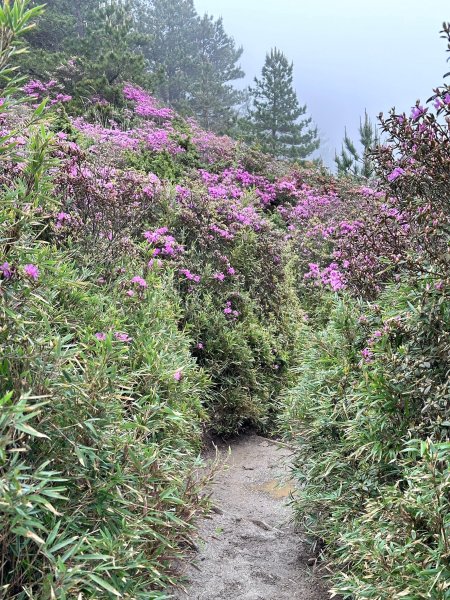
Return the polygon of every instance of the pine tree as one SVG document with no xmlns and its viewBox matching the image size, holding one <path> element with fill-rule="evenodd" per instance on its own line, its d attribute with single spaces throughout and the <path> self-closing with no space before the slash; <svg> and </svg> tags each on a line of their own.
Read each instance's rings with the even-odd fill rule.
<svg viewBox="0 0 450 600">
<path fill-rule="evenodd" d="M 199 19 L 192 0 L 153 0 L 149 2 L 143 2 L 140 11 L 140 30 L 151 38 L 151 43 L 145 53 L 152 71 L 159 76 L 159 82 L 156 87 L 156 93 L 166 103 L 181 111 L 188 111 L 188 100 L 193 93 L 196 69 L 198 63 L 197 40 L 197 33 L 199 25 Z"/>
<path fill-rule="evenodd" d="M 84 37 L 87 22 L 92 10 L 92 5 L 96 3 L 91 0 L 46 0 L 44 14 L 36 22 L 37 26 L 27 35 L 27 42 L 31 50 L 21 61 L 21 70 L 33 78 L 40 79 L 45 79 L 49 72 L 69 58 L 70 50 Z M 31 6 L 38 6 L 42 4 L 41 0 L 33 0 Z"/>
<path fill-rule="evenodd" d="M 250 112 L 250 117 L 254 134 L 264 150 L 276 157 L 296 160 L 306 158 L 318 149 L 320 143 L 316 128 L 311 127 L 312 123 L 312 118 L 303 118 L 307 110 L 306 105 L 300 106 L 297 96 L 293 87 L 293 63 L 289 63 L 284 54 L 275 48 L 267 55 L 260 79 L 255 78 L 255 87 L 250 89 L 250 93 L 253 105 Z"/>
<path fill-rule="evenodd" d="M 120 103 L 122 99 L 121 89 L 123 81 L 131 81 L 148 87 L 151 83 L 148 72 L 148 67 L 143 52 L 147 39 L 136 31 L 134 4 L 135 0 L 50 0 L 43 18 L 28 39 L 32 50 L 22 63 L 22 67 L 31 77 L 43 80 L 54 79 L 65 85 L 65 91 L 81 102 L 85 99 L 97 94 L 115 103 Z"/>
<path fill-rule="evenodd" d="M 379 141 L 377 132 L 370 119 L 366 110 L 363 122 L 360 118 L 359 130 L 360 142 L 362 149 L 361 155 L 345 130 L 345 133 L 340 156 L 336 154 L 335 161 L 339 175 L 352 175 L 356 177 L 369 178 L 373 175 L 373 165 L 370 156 L 370 151 Z"/>
<path fill-rule="evenodd" d="M 243 93 L 238 91 L 231 85 L 232 81 L 244 77 L 244 73 L 237 63 L 242 55 L 243 51 L 242 47 L 236 48 L 234 40 L 225 33 L 222 19 L 215 20 L 210 16 L 205 14 L 199 23 L 197 37 L 197 47 L 198 59 L 196 66 L 195 82 L 192 92 L 191 107 L 196 118 L 205 128 L 221 132 L 228 131 L 235 115 L 235 107 L 243 100 Z"/>
<path fill-rule="evenodd" d="M 87 24 L 85 36 L 77 50 L 82 59 L 85 76 L 82 86 L 88 92 L 102 95 L 113 102 L 120 96 L 124 81 L 128 81 L 145 85 L 150 83 L 146 61 L 143 52 L 147 43 L 147 38 L 136 31 L 131 0 L 107 0 L 100 3 Z"/>
</svg>

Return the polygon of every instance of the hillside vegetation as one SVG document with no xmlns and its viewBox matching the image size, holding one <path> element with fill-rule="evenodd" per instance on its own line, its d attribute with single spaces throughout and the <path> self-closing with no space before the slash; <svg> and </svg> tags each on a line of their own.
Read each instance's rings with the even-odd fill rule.
<svg viewBox="0 0 450 600">
<path fill-rule="evenodd" d="M 449 137 L 445 117 L 450 114 L 450 88 L 439 87 L 429 108 L 417 104 L 410 115 L 393 113 L 381 121 L 384 142 L 370 155 L 376 180 L 335 177 L 320 167 L 278 160 L 232 138 L 205 131 L 196 121 L 159 102 L 147 89 L 127 80 L 120 84 L 120 102 L 95 97 L 83 112 L 59 79 L 25 79 L 12 67 L 22 60 L 23 38 L 43 10 L 23 0 L 1 5 L 0 92 L 0 319 L 0 439 L 1 593 L 8 599 L 161 598 L 174 579 L 171 563 L 189 547 L 195 516 L 206 507 L 196 469 L 204 430 L 226 437 L 250 429 L 282 435 L 299 448 L 294 474 L 300 485 L 293 503 L 298 517 L 321 544 L 332 568 L 336 592 L 347 598 L 393 599 L 450 598 L 449 335 Z"/>
</svg>

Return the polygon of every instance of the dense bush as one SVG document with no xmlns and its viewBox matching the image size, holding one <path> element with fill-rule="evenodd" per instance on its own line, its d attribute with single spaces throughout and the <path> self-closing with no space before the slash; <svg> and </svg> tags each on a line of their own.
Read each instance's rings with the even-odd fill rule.
<svg viewBox="0 0 450 600">
<path fill-rule="evenodd" d="M 3 350 L 0 366 L 0 511 L 2 519 L 2 593 L 11 598 L 113 598 L 159 598 L 172 579 L 170 562 L 187 545 L 194 516 L 204 505 L 193 473 L 204 424 L 223 434 L 234 433 L 251 424 L 260 428 L 269 427 L 278 393 L 290 384 L 297 340 L 299 307 L 294 291 L 294 272 L 285 233 L 273 223 L 270 207 L 277 195 L 276 183 L 241 167 L 242 149 L 234 141 L 202 131 L 194 122 L 184 122 L 141 90 L 128 85 L 123 92 L 130 105 L 115 123 L 105 122 L 114 112 L 103 102 L 85 118 L 68 118 L 64 107 L 69 96 L 52 82 L 29 82 L 24 89 L 28 103 L 19 90 L 21 82 L 6 70 L 1 111 L 1 193 L 0 340 Z M 27 2 L 18 0 L 0 14 L 5 32 L 13 31 L 4 49 L 5 57 L 37 11 L 27 12 Z"/>
<path fill-rule="evenodd" d="M 101 277 L 108 262 L 98 248 L 97 263 L 80 260 L 83 235 L 73 242 L 72 248 L 64 248 L 50 229 L 54 214 L 61 215 L 54 228 L 64 220 L 54 188 L 60 150 L 42 119 L 43 104 L 34 114 L 24 111 L 19 131 L 8 127 L 11 102 L 3 102 L 1 117 L 6 133 L 1 142 L 1 284 L 0 440 L 1 592 L 7 598 L 58 598 L 91 597 L 158 598 L 170 579 L 169 561 L 182 549 L 191 530 L 191 520 L 199 506 L 199 491 L 192 474 L 200 444 L 201 422 L 205 419 L 201 403 L 208 389 L 208 379 L 191 358 L 191 340 L 180 328 L 181 308 L 168 274 L 148 273 L 145 280 L 134 271 L 134 257 L 123 252 L 115 257 L 116 276 L 106 280 Z M 28 12 L 24 1 L 4 6 L 0 18 L 7 42 L 3 49 L 5 55 L 16 47 L 17 40 L 36 11 Z M 19 85 L 3 61 L 6 99 Z M 123 296 L 130 287 L 136 294 Z"/>
<path fill-rule="evenodd" d="M 126 93 L 135 103 L 132 129 L 109 128 L 75 119 L 73 125 L 76 129 L 69 134 L 60 133 L 55 155 L 60 158 L 60 166 L 55 172 L 56 194 L 63 202 L 51 218 L 52 234 L 59 243 L 69 248 L 86 267 L 103 265 L 102 278 L 110 283 L 118 276 L 117 261 L 124 253 L 134 258 L 136 273 L 174 273 L 174 283 L 183 306 L 182 324 L 188 328 L 195 341 L 194 353 L 199 364 L 207 369 L 213 383 L 206 404 L 210 418 L 210 428 L 222 434 L 234 434 L 249 424 L 265 428 L 271 420 L 275 398 L 291 381 L 290 367 L 295 364 L 299 306 L 295 293 L 288 239 L 272 219 L 270 209 L 279 192 L 277 183 L 233 165 L 240 158 L 240 147 L 227 138 L 221 138 L 201 131 L 192 123 L 177 124 L 173 113 L 156 105 L 148 94 L 129 86 Z M 158 158 L 169 168 L 156 174 L 147 170 Z M 146 156 L 152 161 L 144 164 L 140 161 Z M 108 153 L 108 167 L 103 159 Z M 179 137 L 184 129 L 184 141 Z"/>
<path fill-rule="evenodd" d="M 437 115 L 417 103 L 409 117 L 393 113 L 381 122 L 386 142 L 372 153 L 381 182 L 379 193 L 364 189 L 362 196 L 371 196 L 372 205 L 354 217 L 350 203 L 344 220 L 341 199 L 326 202 L 333 210 L 319 218 L 319 228 L 300 232 L 293 232 L 299 242 L 314 250 L 318 259 L 309 265 L 304 283 L 313 287 L 310 323 L 304 326 L 297 386 L 288 393 L 280 424 L 285 434 L 300 443 L 294 472 L 301 484 L 294 504 L 299 517 L 322 542 L 334 573 L 335 591 L 347 598 L 370 598 L 379 600 L 432 598 L 441 600 L 450 597 L 449 540 L 450 527 L 449 352 L 450 340 L 448 167 L 449 163 L 448 130 L 441 117 L 450 113 L 450 97 L 448 86 L 435 90 L 434 105 Z M 326 288 L 336 291 L 333 297 Z"/>
</svg>

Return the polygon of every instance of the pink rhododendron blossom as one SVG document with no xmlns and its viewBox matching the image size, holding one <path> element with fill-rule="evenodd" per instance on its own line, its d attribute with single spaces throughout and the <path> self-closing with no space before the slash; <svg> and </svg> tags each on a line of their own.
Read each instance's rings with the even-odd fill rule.
<svg viewBox="0 0 450 600">
<path fill-rule="evenodd" d="M 27 276 L 35 281 L 37 281 L 39 277 L 39 270 L 37 266 L 32 264 L 28 264 L 24 266 L 24 272 Z"/>
<path fill-rule="evenodd" d="M 132 339 L 128 334 L 121 332 L 116 332 L 114 335 L 114 336 L 118 341 L 123 342 L 131 342 L 132 340 Z"/>
<path fill-rule="evenodd" d="M 372 350 L 369 348 L 364 348 L 361 353 L 365 362 L 369 363 L 372 362 L 374 356 Z"/>
<path fill-rule="evenodd" d="M 12 277 L 12 270 L 8 262 L 4 262 L 1 266 L 0 264 L 0 272 L 3 276 L 6 281 Z"/>
<path fill-rule="evenodd" d="M 182 269 L 178 272 L 186 277 L 186 279 L 187 279 L 196 283 L 199 283 L 201 279 L 200 275 L 197 275 L 192 273 L 187 269 Z"/>
<path fill-rule="evenodd" d="M 136 276 L 131 279 L 131 283 L 137 284 L 139 287 L 143 288 L 147 288 L 148 286 L 147 281 L 141 277 L 140 276 Z"/>
<path fill-rule="evenodd" d="M 148 267 L 149 270 L 152 270 L 155 266 L 159 268 L 162 266 L 162 261 L 159 259 L 151 259 L 148 263 L 147 267 Z"/>
<path fill-rule="evenodd" d="M 63 225 L 68 224 L 72 221 L 71 215 L 65 212 L 60 212 L 57 214 L 56 221 L 56 228 L 60 229 L 61 227 L 62 229 Z"/>
<path fill-rule="evenodd" d="M 411 115 L 412 119 L 416 120 L 418 119 L 427 112 L 428 109 L 424 109 L 424 107 L 422 106 L 416 106 L 412 108 L 412 112 Z"/>
<path fill-rule="evenodd" d="M 388 176 L 387 178 L 389 182 L 393 182 L 394 181 L 401 176 L 405 174 L 405 170 L 404 169 L 400 167 L 396 167 Z"/>
<path fill-rule="evenodd" d="M 129 84 L 124 87 L 123 91 L 125 98 L 135 102 L 136 103 L 135 110 L 136 114 L 142 117 L 147 117 L 159 119 L 172 119 L 175 117 L 175 113 L 171 109 L 163 107 L 159 107 L 156 99 L 142 89 Z"/>
</svg>

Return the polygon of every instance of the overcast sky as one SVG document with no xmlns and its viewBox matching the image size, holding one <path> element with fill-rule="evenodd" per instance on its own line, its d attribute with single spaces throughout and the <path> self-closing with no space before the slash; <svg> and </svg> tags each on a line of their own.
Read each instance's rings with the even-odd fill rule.
<svg viewBox="0 0 450 600">
<path fill-rule="evenodd" d="M 245 51 L 241 61 L 248 84 L 260 73 L 267 50 L 276 46 L 294 63 L 295 85 L 300 101 L 306 104 L 319 129 L 323 142 L 321 153 L 329 165 L 336 149 L 340 148 L 345 126 L 356 138 L 359 119 L 366 109 L 373 119 L 382 111 L 386 112 L 392 107 L 408 111 L 419 97 L 424 101 L 431 95 L 433 88 L 442 83 L 442 76 L 450 67 L 446 60 L 446 42 L 438 36 L 442 23 L 450 20 L 450 0 L 282 0 L 195 0 L 197 11 L 223 17 L 226 30 Z"/>
</svg>

